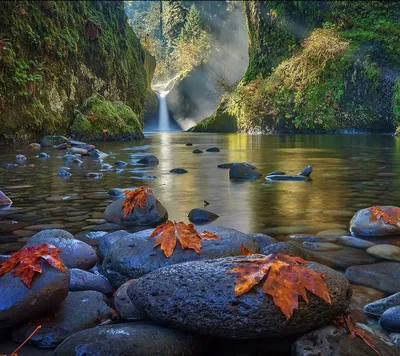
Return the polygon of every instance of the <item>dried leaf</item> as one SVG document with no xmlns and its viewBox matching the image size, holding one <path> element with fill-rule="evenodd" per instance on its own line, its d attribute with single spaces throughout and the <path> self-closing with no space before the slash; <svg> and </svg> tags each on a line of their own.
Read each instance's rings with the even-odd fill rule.
<svg viewBox="0 0 400 356">
<path fill-rule="evenodd" d="M 376 346 L 376 342 L 370 335 L 360 328 L 355 325 L 351 318 L 350 314 L 346 313 L 346 314 L 336 318 L 332 321 L 337 328 L 345 330 L 349 334 L 349 338 L 353 339 L 356 337 L 360 337 L 377 355 L 381 355 L 379 351 L 377 351 Z"/>
<path fill-rule="evenodd" d="M 400 216 L 400 209 L 398 208 L 389 208 L 384 210 L 379 206 L 374 206 L 368 209 L 371 214 L 370 221 L 371 222 L 377 221 L 381 218 L 383 218 L 384 223 L 387 224 L 394 225 L 392 226 L 398 227 L 399 220 Z"/>
<path fill-rule="evenodd" d="M 152 195 L 152 190 L 148 188 L 147 189 L 142 186 L 134 190 L 126 190 L 122 192 L 125 194 L 125 199 L 123 205 L 124 219 L 130 213 L 134 210 L 135 206 L 137 205 L 143 209 L 144 207 L 145 209 L 146 202 L 148 197 Z"/>
<path fill-rule="evenodd" d="M 15 276 L 19 276 L 22 282 L 29 288 L 31 287 L 32 280 L 35 274 L 35 272 L 41 274 L 42 272 L 41 263 L 41 259 L 45 260 L 50 265 L 64 272 L 65 269 L 59 254 L 61 250 L 50 244 L 42 244 L 37 246 L 29 246 L 20 250 L 12 255 L 0 265 L 0 276 L 1 276 L 9 272 L 15 268 L 13 275 Z"/>
<path fill-rule="evenodd" d="M 154 247 L 160 246 L 166 257 L 170 257 L 176 247 L 177 239 L 178 239 L 181 245 L 182 249 L 193 249 L 196 253 L 200 254 L 201 250 L 201 240 L 216 240 L 220 239 L 218 236 L 208 231 L 200 233 L 195 229 L 193 224 L 186 224 L 182 222 L 175 223 L 169 220 L 167 222 L 156 227 L 156 228 L 150 236 L 152 238 L 159 236 L 154 245 Z"/>
<path fill-rule="evenodd" d="M 301 296 L 308 304 L 307 290 L 311 292 L 330 304 L 332 303 L 324 279 L 326 276 L 302 266 L 308 262 L 299 257 L 293 257 L 282 254 L 271 254 L 263 258 L 254 258 L 234 260 L 239 265 L 225 273 L 230 273 L 237 274 L 235 285 L 235 296 L 239 296 L 251 290 L 254 286 L 258 284 L 265 278 L 265 281 L 262 289 L 264 293 L 271 295 L 276 306 L 280 309 L 287 319 L 291 317 L 294 310 L 298 308 L 298 297 Z"/>
<path fill-rule="evenodd" d="M 240 254 L 246 256 L 253 255 L 253 252 L 246 248 L 244 244 L 242 243 L 240 247 Z"/>
</svg>

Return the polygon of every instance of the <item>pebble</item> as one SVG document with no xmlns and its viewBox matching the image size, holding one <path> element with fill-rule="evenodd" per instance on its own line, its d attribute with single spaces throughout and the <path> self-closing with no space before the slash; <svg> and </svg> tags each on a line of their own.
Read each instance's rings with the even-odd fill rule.
<svg viewBox="0 0 400 356">
<path fill-rule="evenodd" d="M 47 159 L 50 158 L 50 155 L 46 154 L 48 153 L 42 152 L 40 153 L 39 153 L 38 157 L 41 158 Z"/>
<path fill-rule="evenodd" d="M 220 152 L 220 149 L 217 147 L 211 147 L 207 149 L 206 148 L 206 152 Z"/>
<path fill-rule="evenodd" d="M 86 173 L 86 177 L 89 178 L 99 179 L 103 177 L 103 173 L 93 172 L 88 172 L 90 173 Z"/>
<path fill-rule="evenodd" d="M 400 247 L 392 245 L 386 244 L 380 244 L 368 248 L 366 251 L 371 255 L 377 257 L 390 260 L 399 261 L 400 261 Z"/>
<path fill-rule="evenodd" d="M 332 243 L 326 242 L 310 242 L 304 241 L 302 244 L 305 248 L 313 250 L 322 251 L 333 251 L 340 250 L 343 248 L 340 246 Z"/>
<path fill-rule="evenodd" d="M 19 154 L 17 155 L 16 156 L 16 160 L 20 161 L 28 159 L 24 156 L 25 155 Z"/>
<path fill-rule="evenodd" d="M 330 229 L 328 230 L 324 230 L 317 233 L 317 236 L 321 236 L 338 237 L 349 234 L 347 233 L 349 232 L 343 229 Z"/>
<path fill-rule="evenodd" d="M 196 154 L 200 154 L 204 152 L 199 149 L 195 149 L 192 153 Z"/>
<path fill-rule="evenodd" d="M 121 160 L 117 160 L 119 161 L 114 162 L 114 166 L 119 167 L 125 167 L 127 164 L 127 162 Z"/>
<path fill-rule="evenodd" d="M 359 238 L 351 236 L 342 236 L 338 237 L 338 242 L 344 245 L 356 248 L 365 249 L 366 249 L 375 245 L 375 244 L 369 241 Z"/>
<path fill-rule="evenodd" d="M 182 174 L 188 173 L 188 171 L 182 168 L 175 168 L 169 171 L 171 172 L 169 173 Z"/>
</svg>

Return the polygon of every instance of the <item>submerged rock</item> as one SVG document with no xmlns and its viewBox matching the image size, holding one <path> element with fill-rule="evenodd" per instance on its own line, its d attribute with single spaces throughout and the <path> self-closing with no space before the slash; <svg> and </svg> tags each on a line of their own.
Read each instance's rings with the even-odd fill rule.
<svg viewBox="0 0 400 356">
<path fill-rule="evenodd" d="M 74 154 L 81 154 L 79 155 L 84 156 L 88 155 L 88 150 L 87 150 L 83 148 L 76 147 L 72 147 L 70 150 L 71 153 Z"/>
<path fill-rule="evenodd" d="M 265 177 L 266 180 L 273 181 L 310 181 L 311 179 L 310 177 L 306 176 L 299 175 L 295 176 L 289 175 L 269 175 Z"/>
<path fill-rule="evenodd" d="M 127 356 L 172 356 L 199 355 L 205 346 L 205 341 L 202 337 L 191 334 L 188 334 L 172 329 L 146 322 L 133 322 L 101 326 L 81 331 L 73 335 L 63 342 L 58 347 L 54 352 L 53 356 L 108 356 L 112 355 Z"/>
<path fill-rule="evenodd" d="M 90 172 L 86 173 L 86 175 L 87 178 L 100 179 L 103 177 L 103 173 L 97 172 Z"/>
<path fill-rule="evenodd" d="M 144 312 L 150 319 L 181 330 L 219 337 L 238 339 L 250 339 L 268 337 L 281 337 L 300 333 L 327 323 L 335 317 L 343 313 L 349 305 L 351 296 L 351 288 L 349 283 L 343 275 L 327 267 L 314 263 L 310 263 L 306 266 L 313 270 L 326 275 L 325 282 L 330 293 L 332 305 L 311 293 L 307 293 L 309 305 L 299 298 L 299 309 L 294 311 L 293 316 L 288 320 L 275 304 L 270 296 L 262 292 L 262 284 L 256 285 L 252 291 L 239 297 L 235 297 L 234 290 L 236 276 L 227 272 L 238 264 L 232 261 L 241 257 L 204 261 L 182 263 L 156 270 L 134 281 L 128 288 L 128 294 L 131 300 L 139 310 Z M 252 256 L 256 258 L 265 256 Z"/>
<path fill-rule="evenodd" d="M 342 248 L 341 246 L 328 242 L 312 242 L 304 241 L 302 244 L 305 248 L 318 251 L 332 251 L 341 250 Z"/>
<path fill-rule="evenodd" d="M 40 143 L 42 147 L 52 147 L 58 145 L 64 144 L 68 144 L 68 140 L 66 137 L 62 136 L 45 136 L 41 141 L 41 143 Z"/>
<path fill-rule="evenodd" d="M 17 155 L 16 156 L 16 160 L 19 161 L 23 161 L 27 159 L 26 156 L 22 155 L 23 154 L 19 154 Z"/>
<path fill-rule="evenodd" d="M 367 315 L 364 313 L 364 309 L 368 304 L 384 297 L 385 293 L 384 293 L 373 288 L 357 285 L 352 284 L 352 296 L 351 303 L 348 310 L 353 321 L 356 322 L 368 323 Z"/>
<path fill-rule="evenodd" d="M 269 173 L 265 176 L 283 175 L 287 174 L 286 173 L 282 171 L 274 171 Z"/>
<path fill-rule="evenodd" d="M 203 209 L 195 208 L 190 211 L 188 215 L 189 220 L 194 223 L 206 223 L 211 222 L 215 220 L 220 216 L 216 214 Z"/>
<path fill-rule="evenodd" d="M 59 170 L 58 175 L 59 177 L 63 178 L 67 178 L 72 176 L 72 173 L 69 172 L 65 170 Z"/>
<path fill-rule="evenodd" d="M 36 149 L 40 149 L 41 147 L 42 146 L 38 143 L 33 143 L 29 144 L 28 148 Z"/>
<path fill-rule="evenodd" d="M 192 153 L 196 154 L 200 154 L 204 152 L 199 149 L 195 149 Z"/>
<path fill-rule="evenodd" d="M 46 159 L 50 158 L 50 155 L 44 152 L 40 152 L 38 156 L 40 158 Z"/>
<path fill-rule="evenodd" d="M 4 206 L 8 206 L 12 204 L 12 200 L 9 198 L 0 190 L 0 207 Z"/>
<path fill-rule="evenodd" d="M 175 168 L 169 171 L 170 173 L 179 174 L 183 174 L 188 173 L 188 171 L 182 168 Z"/>
<path fill-rule="evenodd" d="M 385 298 L 380 299 L 366 305 L 365 305 L 364 309 L 364 313 L 365 313 L 372 316 L 379 317 L 383 314 L 386 310 L 395 306 L 400 306 L 400 292 L 399 292 Z"/>
<path fill-rule="evenodd" d="M 185 143 L 185 146 L 193 146 L 193 143 L 189 142 Z"/>
<path fill-rule="evenodd" d="M 13 333 L 13 340 L 21 344 L 33 331 L 37 325 L 41 325 L 41 327 L 28 342 L 40 347 L 55 347 L 68 337 L 82 330 L 92 328 L 104 321 L 111 318 L 112 314 L 106 298 L 103 294 L 93 291 L 84 291 L 80 292 L 71 292 L 56 309 L 48 312 L 37 320 L 33 320 L 17 328 Z"/>
<path fill-rule="evenodd" d="M 381 258 L 390 260 L 399 261 L 400 261 L 400 247 L 392 245 L 386 244 L 380 244 L 368 248 L 367 251 L 370 255 Z"/>
<path fill-rule="evenodd" d="M 253 165 L 246 163 L 234 163 L 230 169 L 229 174 L 230 179 L 246 180 L 250 180 L 262 178 L 262 174 L 256 170 L 256 169 Z"/>
<path fill-rule="evenodd" d="M 216 167 L 223 169 L 229 169 L 235 164 L 237 164 L 237 162 L 232 162 L 234 163 L 224 163 L 218 164 L 218 166 Z"/>
<path fill-rule="evenodd" d="M 157 166 L 159 163 L 159 161 L 156 156 L 152 155 L 148 155 L 140 159 L 137 163 L 140 164 L 152 166 Z"/>
<path fill-rule="evenodd" d="M 127 162 L 121 160 L 117 160 L 119 161 L 114 162 L 114 166 L 121 167 L 125 167 L 127 164 Z"/>
</svg>

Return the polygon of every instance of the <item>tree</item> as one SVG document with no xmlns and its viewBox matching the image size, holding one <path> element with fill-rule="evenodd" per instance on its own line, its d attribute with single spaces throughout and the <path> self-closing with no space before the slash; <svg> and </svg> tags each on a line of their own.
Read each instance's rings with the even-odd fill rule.
<svg viewBox="0 0 400 356">
<path fill-rule="evenodd" d="M 194 4 L 193 4 L 190 9 L 186 18 L 186 21 L 181 31 L 179 40 L 185 41 L 189 41 L 194 42 L 200 37 L 201 33 L 201 27 L 200 14 L 198 10 L 196 8 Z"/>
<path fill-rule="evenodd" d="M 164 14 L 165 14 L 164 24 L 163 27 L 164 35 L 166 38 L 169 51 L 171 51 L 174 43 L 180 34 L 181 31 L 184 26 L 187 14 L 187 8 L 183 6 L 183 4 L 179 1 L 169 0 L 167 10 Z"/>
</svg>

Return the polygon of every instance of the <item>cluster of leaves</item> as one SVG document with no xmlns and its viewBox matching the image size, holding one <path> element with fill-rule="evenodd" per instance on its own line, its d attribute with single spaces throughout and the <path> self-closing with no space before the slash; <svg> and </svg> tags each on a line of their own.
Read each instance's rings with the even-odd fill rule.
<svg viewBox="0 0 400 356">
<path fill-rule="evenodd" d="M 178 239 L 183 249 L 193 249 L 196 253 L 200 254 L 202 240 L 219 240 L 220 238 L 216 235 L 208 231 L 199 232 L 194 228 L 193 224 L 186 224 L 182 222 L 177 223 L 169 220 L 167 222 L 156 227 L 156 228 L 150 236 L 151 239 L 159 236 L 154 245 L 154 248 L 160 246 L 166 257 L 170 257 L 175 249 Z"/>
<path fill-rule="evenodd" d="M 397 227 L 399 226 L 400 218 L 400 208 L 395 207 L 391 208 L 388 208 L 384 210 L 379 206 L 374 206 L 368 209 L 371 215 L 370 216 L 370 222 L 374 222 L 380 220 L 378 219 L 382 218 L 385 224 L 389 224 L 394 226 Z"/>
<path fill-rule="evenodd" d="M 308 304 L 307 290 L 330 304 L 331 300 L 324 280 L 326 276 L 316 272 L 304 266 L 308 262 L 299 257 L 293 257 L 282 254 L 272 254 L 262 258 L 251 258 L 234 260 L 238 265 L 231 270 L 227 271 L 228 274 L 236 274 L 237 276 L 235 283 L 235 296 L 239 296 L 250 291 L 256 285 L 265 280 L 262 288 L 263 292 L 272 296 L 275 305 L 280 309 L 288 320 L 293 315 L 293 311 L 298 308 L 298 300 L 300 295 Z"/>
<path fill-rule="evenodd" d="M 136 206 L 138 206 L 143 209 L 145 208 L 148 197 L 152 195 L 152 190 L 143 186 L 140 187 L 134 190 L 124 190 L 125 198 L 123 205 L 123 208 L 124 218 L 126 218 L 128 214 L 132 212 Z"/>
<path fill-rule="evenodd" d="M 13 275 L 16 277 L 20 277 L 21 281 L 30 289 L 32 282 L 35 273 L 41 274 L 42 272 L 41 260 L 45 260 L 50 265 L 64 272 L 65 268 L 59 255 L 61 250 L 50 244 L 42 244 L 37 246 L 29 246 L 20 250 L 12 255 L 0 265 L 0 276 L 1 276 L 15 269 Z"/>
</svg>

